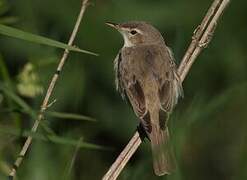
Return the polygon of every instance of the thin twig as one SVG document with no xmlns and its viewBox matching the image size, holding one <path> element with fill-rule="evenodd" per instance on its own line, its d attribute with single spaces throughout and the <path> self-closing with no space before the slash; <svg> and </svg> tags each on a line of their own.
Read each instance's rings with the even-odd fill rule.
<svg viewBox="0 0 247 180">
<path fill-rule="evenodd" d="M 61 58 L 56 71 L 51 80 L 47 91 L 44 99 L 41 106 L 39 115 L 38 116 L 34 123 L 33 128 L 32 126 L 31 132 L 34 133 L 36 132 L 41 120 L 44 118 L 44 113 L 48 106 L 49 100 L 51 96 L 60 73 L 68 56 L 69 52 L 69 50 L 65 49 L 63 54 L 62 58 Z M 15 177 L 17 169 L 21 164 L 27 151 L 30 146 L 32 142 L 32 136 L 28 136 L 13 166 L 9 175 L 9 178 L 12 179 Z M 69 40 L 68 45 L 72 45 L 79 28 L 79 26 L 83 17 L 85 11 L 88 5 L 88 1 L 90 0 L 83 0 L 82 3 L 81 9 L 76 22 L 72 33 Z"/>
<path fill-rule="evenodd" d="M 212 37 L 217 24 L 218 19 L 222 15 L 225 8 L 229 4 L 230 0 L 215 0 L 212 4 L 204 18 L 202 22 L 196 29 L 192 38 L 192 41 L 185 54 L 182 60 L 178 69 L 178 74 L 182 82 L 183 82 L 191 67 L 195 60 L 203 49 L 207 46 L 210 41 Z M 137 130 L 134 135 L 131 139 L 127 145 L 109 169 L 102 179 L 105 180 L 115 180 L 119 175 L 124 167 L 135 152 L 138 148 L 142 141 Z"/>
</svg>

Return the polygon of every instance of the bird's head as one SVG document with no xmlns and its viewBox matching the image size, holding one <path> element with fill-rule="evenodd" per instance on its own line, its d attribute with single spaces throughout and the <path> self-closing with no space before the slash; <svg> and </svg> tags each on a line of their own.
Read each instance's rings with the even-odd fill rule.
<svg viewBox="0 0 247 180">
<path fill-rule="evenodd" d="M 164 43 L 164 41 L 161 35 L 158 30 L 151 25 L 145 22 L 139 21 L 132 21 L 130 22 L 123 23 L 117 24 L 118 23 L 107 22 L 106 24 L 118 30 L 122 35 L 124 39 L 124 47 L 130 47 L 138 45 L 143 45 L 143 44 L 147 45 L 151 44 Z"/>
</svg>

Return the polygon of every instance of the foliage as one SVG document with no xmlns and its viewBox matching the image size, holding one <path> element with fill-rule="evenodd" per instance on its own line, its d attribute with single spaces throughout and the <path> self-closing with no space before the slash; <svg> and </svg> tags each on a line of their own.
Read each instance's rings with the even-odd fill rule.
<svg viewBox="0 0 247 180">
<path fill-rule="evenodd" d="M 198 1 L 194 0 L 184 1 L 175 0 L 170 1 L 132 0 L 105 1 L 97 0 L 88 8 L 82 23 L 75 45 L 98 52 L 101 56 L 91 56 L 87 54 L 71 52 L 70 56 L 60 76 L 52 98 L 55 102 L 48 110 L 37 134 L 33 134 L 34 142 L 17 174 L 18 179 L 52 180 L 61 179 L 100 179 L 135 131 L 138 121 L 131 109 L 114 90 L 114 75 L 112 61 L 122 45 L 122 39 L 118 34 L 103 24 L 107 21 L 120 22 L 131 20 L 142 20 L 150 22 L 161 31 L 167 43 L 173 50 L 178 64 L 182 57 L 191 39 L 192 32 L 200 22 L 211 2 L 210 0 Z M 247 126 L 247 93 L 247 78 L 246 22 L 246 4 L 245 0 L 240 0 L 231 3 L 216 30 L 215 35 L 210 45 L 197 60 L 184 83 L 185 98 L 181 99 L 169 122 L 173 144 L 177 160 L 177 170 L 173 175 L 166 177 L 157 177 L 153 175 L 151 154 L 149 142 L 143 143 L 119 178 L 131 180 L 137 179 L 198 180 L 219 180 L 223 179 L 236 180 L 243 180 L 247 178 L 246 170 L 247 162 L 246 152 L 247 148 L 246 134 Z M 5 178 L 23 143 L 24 137 L 30 134 L 30 128 L 35 119 L 47 86 L 61 56 L 60 50 L 46 46 L 29 43 L 0 35 L 0 180 Z M 14 32 L 18 35 L 24 32 L 32 32 L 31 36 L 39 34 L 41 38 L 48 37 L 59 42 L 67 42 L 80 7 L 80 1 L 53 0 L 33 1 L 29 0 L 15 1 L 0 0 L 0 19 L 1 27 L 15 27 Z M 105 151 L 105 146 L 111 150 Z"/>
<path fill-rule="evenodd" d="M 35 43 L 47 45 L 56 47 L 71 50 L 69 51 L 74 51 L 86 53 L 94 55 L 96 55 L 97 54 L 88 51 L 82 50 L 78 48 L 71 46 L 65 44 L 48 38 L 37 35 L 36 35 L 19 30 L 15 28 L 10 27 L 3 25 L 0 24 L 0 34 L 1 34 L 19 39 L 25 40 L 28 41 Z"/>
</svg>

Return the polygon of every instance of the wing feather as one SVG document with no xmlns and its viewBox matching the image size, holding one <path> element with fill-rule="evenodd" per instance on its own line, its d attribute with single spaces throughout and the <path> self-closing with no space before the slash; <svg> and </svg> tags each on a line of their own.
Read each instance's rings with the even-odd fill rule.
<svg viewBox="0 0 247 180">
<path fill-rule="evenodd" d="M 182 87 L 179 79 L 176 73 L 176 68 L 175 64 L 174 59 L 170 50 L 165 46 L 158 46 L 151 45 L 145 48 L 144 47 L 145 51 L 141 48 L 133 50 L 131 52 L 121 50 L 116 58 L 114 62 L 114 66 L 116 74 L 116 86 L 117 90 L 121 93 L 122 97 L 127 97 L 132 106 L 135 113 L 141 120 L 144 125 L 144 127 L 150 127 L 150 119 L 146 105 L 146 102 L 143 87 L 144 76 L 153 76 L 154 81 L 157 83 L 158 91 L 158 96 L 160 100 L 160 109 L 166 113 L 171 112 L 177 102 L 178 97 L 182 94 Z M 146 128 L 146 130 L 151 130 L 148 128 Z"/>
</svg>

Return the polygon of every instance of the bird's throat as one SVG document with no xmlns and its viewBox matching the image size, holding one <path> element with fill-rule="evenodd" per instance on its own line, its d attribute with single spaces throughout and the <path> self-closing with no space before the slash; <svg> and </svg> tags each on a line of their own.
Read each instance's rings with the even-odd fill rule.
<svg viewBox="0 0 247 180">
<path fill-rule="evenodd" d="M 124 47 L 133 47 L 134 45 L 125 34 L 123 34 L 124 42 Z"/>
</svg>

